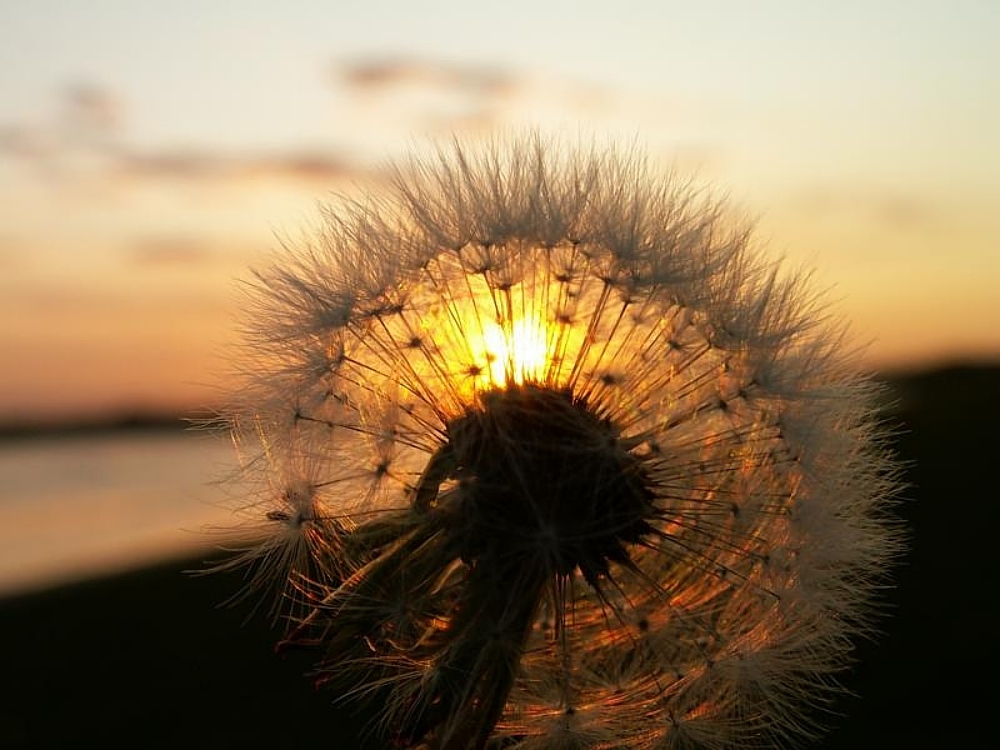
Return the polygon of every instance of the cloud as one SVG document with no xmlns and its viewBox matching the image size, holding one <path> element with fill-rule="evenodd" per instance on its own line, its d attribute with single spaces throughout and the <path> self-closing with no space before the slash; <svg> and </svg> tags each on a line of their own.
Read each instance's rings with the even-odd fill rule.
<svg viewBox="0 0 1000 750">
<path fill-rule="evenodd" d="M 792 200 L 793 207 L 799 212 L 821 220 L 836 220 L 851 216 L 895 230 L 915 231 L 939 228 L 945 220 L 939 208 L 914 195 L 883 188 L 866 186 L 817 186 L 801 190 Z"/>
<path fill-rule="evenodd" d="M 400 86 L 419 84 L 443 89 L 466 96 L 493 97 L 508 95 L 518 84 L 517 77 L 496 67 L 491 66 L 458 64 L 412 57 L 390 57 L 385 58 L 343 62 L 338 65 L 336 73 L 338 78 L 355 90 L 379 92 Z"/>
<path fill-rule="evenodd" d="M 65 87 L 60 98 L 62 106 L 61 117 L 67 129 L 95 133 L 108 133 L 116 130 L 122 126 L 124 110 L 123 102 L 109 90 L 89 83 L 77 83 Z"/>
<path fill-rule="evenodd" d="M 526 93 L 529 83 L 519 75 L 495 66 L 459 63 L 409 56 L 396 56 L 347 60 L 336 63 L 333 70 L 333 81 L 336 86 L 343 87 L 362 107 L 373 106 L 391 111 L 393 123 L 424 132 L 481 132 L 501 122 L 519 98 Z M 370 119 L 373 113 L 367 110 L 366 114 Z"/>
<path fill-rule="evenodd" d="M 301 181 L 329 182 L 356 176 L 362 168 L 341 157 L 315 152 L 301 152 L 241 154 L 229 154 L 196 150 L 172 151 L 118 151 L 112 161 L 111 170 L 119 177 L 143 179 L 208 180 L 227 180 L 240 181 L 268 178 L 283 178 Z"/>
<path fill-rule="evenodd" d="M 46 161 L 52 157 L 58 146 L 51 134 L 42 132 L 38 129 L 17 123 L 0 124 L 0 156 L 4 155 L 20 160 L 36 162 Z"/>
<path fill-rule="evenodd" d="M 127 146 L 122 134 L 124 105 L 120 99 L 103 88 L 87 84 L 76 84 L 61 90 L 54 116 L 39 123 L 21 122 L 0 123 L 0 156 L 30 165 L 43 174 L 64 179 L 88 175 L 122 179 L 216 181 L 239 181 L 274 178 L 328 183 L 361 175 L 366 170 L 342 154 L 331 151 L 283 150 L 234 153 L 221 149 L 174 149 L 152 148 L 138 149 Z"/>
<path fill-rule="evenodd" d="M 0 155 L 32 163 L 50 169 L 57 166 L 59 161 L 84 152 L 99 152 L 113 148 L 123 121 L 123 107 L 118 98 L 102 88 L 87 84 L 75 84 L 60 90 L 55 113 L 41 122 L 14 122 L 0 123 Z"/>
<path fill-rule="evenodd" d="M 525 117 L 533 124 L 538 120 L 583 116 L 589 119 L 600 112 L 612 109 L 607 93 L 600 87 L 564 79 L 550 79 L 536 72 L 529 74 L 499 66 L 403 55 L 344 59 L 336 61 L 332 69 L 331 81 L 367 118 L 392 123 L 395 127 L 422 132 L 483 134 L 494 128 L 516 125 Z"/>
<path fill-rule="evenodd" d="M 128 258 L 133 264 L 143 267 L 153 267 L 176 266 L 186 267 L 202 264 L 210 258 L 210 253 L 204 241 L 194 236 L 171 234 L 145 236 L 137 240 L 130 249 Z"/>
<path fill-rule="evenodd" d="M 391 137 L 414 132 L 484 134 L 496 126 L 515 123 L 518 114 L 552 111 L 556 114 L 586 110 L 589 117 L 603 104 L 595 88 L 564 81 L 542 81 L 492 65 L 459 63 L 407 56 L 342 60 L 333 67 L 337 85 L 355 97 L 357 111 L 342 119 L 359 123 L 347 143 L 324 150 L 283 148 L 236 151 L 221 147 L 136 146 L 128 137 L 127 101 L 106 87 L 82 81 L 60 88 L 50 118 L 37 122 L 0 122 L 0 158 L 14 159 L 60 185 L 82 184 L 86 188 L 95 178 L 108 186 L 129 185 L 134 181 L 177 181 L 224 185 L 271 180 L 327 186 L 343 181 L 378 181 L 381 176 L 355 147 L 363 134 L 379 133 Z"/>
</svg>

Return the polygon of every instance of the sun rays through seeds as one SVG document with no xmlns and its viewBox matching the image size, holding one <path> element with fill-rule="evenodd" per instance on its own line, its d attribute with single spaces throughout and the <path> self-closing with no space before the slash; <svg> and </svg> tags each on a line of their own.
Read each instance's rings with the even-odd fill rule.
<svg viewBox="0 0 1000 750">
<path fill-rule="evenodd" d="M 261 492 L 245 508 L 271 535 L 229 564 L 251 566 L 254 583 L 282 585 L 290 623 L 284 643 L 316 649 L 318 682 L 334 685 L 341 700 L 376 706 L 372 732 L 404 748 L 704 748 L 765 746 L 812 735 L 819 707 L 836 694 L 835 674 L 849 658 L 851 638 L 869 627 L 869 605 L 899 544 L 885 510 L 897 478 L 873 414 L 874 386 L 858 372 L 842 331 L 821 312 L 803 277 L 784 275 L 755 250 L 749 229 L 712 198 L 624 153 L 567 147 L 533 136 L 478 149 L 456 146 L 399 168 L 390 192 L 327 210 L 323 233 L 261 274 L 251 290 L 244 388 L 225 419 L 242 445 L 260 446 L 246 467 L 261 477 Z"/>
</svg>

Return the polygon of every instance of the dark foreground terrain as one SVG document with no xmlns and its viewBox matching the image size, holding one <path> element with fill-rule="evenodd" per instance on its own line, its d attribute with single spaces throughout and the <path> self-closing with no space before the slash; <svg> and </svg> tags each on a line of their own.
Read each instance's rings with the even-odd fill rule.
<svg viewBox="0 0 1000 750">
<path fill-rule="evenodd" d="M 359 748 L 360 719 L 329 708 L 330 694 L 315 691 L 302 676 L 311 663 L 305 654 L 274 655 L 275 633 L 261 616 L 244 621 L 247 609 L 216 608 L 239 587 L 234 576 L 191 577 L 182 572 L 202 565 L 189 559 L 116 577 L 0 601 L 0 748 L 258 748 Z M 955 368 L 889 379 L 897 405 L 886 413 L 899 429 L 897 452 L 908 464 L 909 488 L 898 512 L 911 530 L 911 550 L 896 574 L 897 587 L 885 596 L 890 613 L 878 643 L 860 645 L 860 664 L 846 679 L 858 696 L 846 698 L 836 707 L 845 714 L 820 748 L 977 748 L 993 744 L 995 676 L 1000 665 L 997 622 L 993 613 L 995 552 L 1000 556 L 1000 495 L 992 473 L 1000 464 L 1000 368 Z"/>
</svg>

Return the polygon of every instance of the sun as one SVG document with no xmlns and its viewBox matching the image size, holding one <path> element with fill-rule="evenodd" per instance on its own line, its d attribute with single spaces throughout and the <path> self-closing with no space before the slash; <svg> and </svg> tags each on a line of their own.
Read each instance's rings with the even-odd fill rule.
<svg viewBox="0 0 1000 750">
<path fill-rule="evenodd" d="M 489 377 L 492 385 L 521 384 L 544 381 L 550 357 L 545 324 L 535 316 L 514 319 L 505 327 L 495 323 L 486 324 L 483 329 L 483 341 L 489 368 Z"/>
</svg>

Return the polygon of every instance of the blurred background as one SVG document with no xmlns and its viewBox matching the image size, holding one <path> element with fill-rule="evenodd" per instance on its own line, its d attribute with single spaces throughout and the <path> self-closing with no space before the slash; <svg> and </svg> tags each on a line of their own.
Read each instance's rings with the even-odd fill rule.
<svg viewBox="0 0 1000 750">
<path fill-rule="evenodd" d="M 721 189 L 758 222 L 758 238 L 793 267 L 815 268 L 814 282 L 852 323 L 856 342 L 868 345 L 867 364 L 892 383 L 897 401 L 892 417 L 949 431 L 911 436 L 907 458 L 984 418 L 1000 391 L 992 366 L 1000 361 L 1000 8 L 990 0 L 809 3 L 642 0 L 603 3 L 514 0 L 493 4 L 448 1 L 276 2 L 0 1 L 0 596 L 14 602 L 2 611 L 35 634 L 40 620 L 59 616 L 61 599 L 31 599 L 70 583 L 166 561 L 198 557 L 214 543 L 209 527 L 230 522 L 225 491 L 214 483 L 234 467 L 231 448 L 220 438 L 184 431 L 181 418 L 205 414 L 233 387 L 226 374 L 243 306 L 238 283 L 284 242 L 294 244 L 318 225 L 318 205 L 335 193 L 379 186 L 388 160 L 451 134 L 475 138 L 521 127 L 637 143 L 657 160 Z M 35 746 L 21 702 L 0 717 L 0 737 Z M 108 607 L 92 588 L 75 612 Z M 210 600 L 204 582 L 176 588 Z M 147 586 L 135 583 L 130 597 L 152 596 Z M 214 616 L 190 606 L 194 621 Z"/>
</svg>

